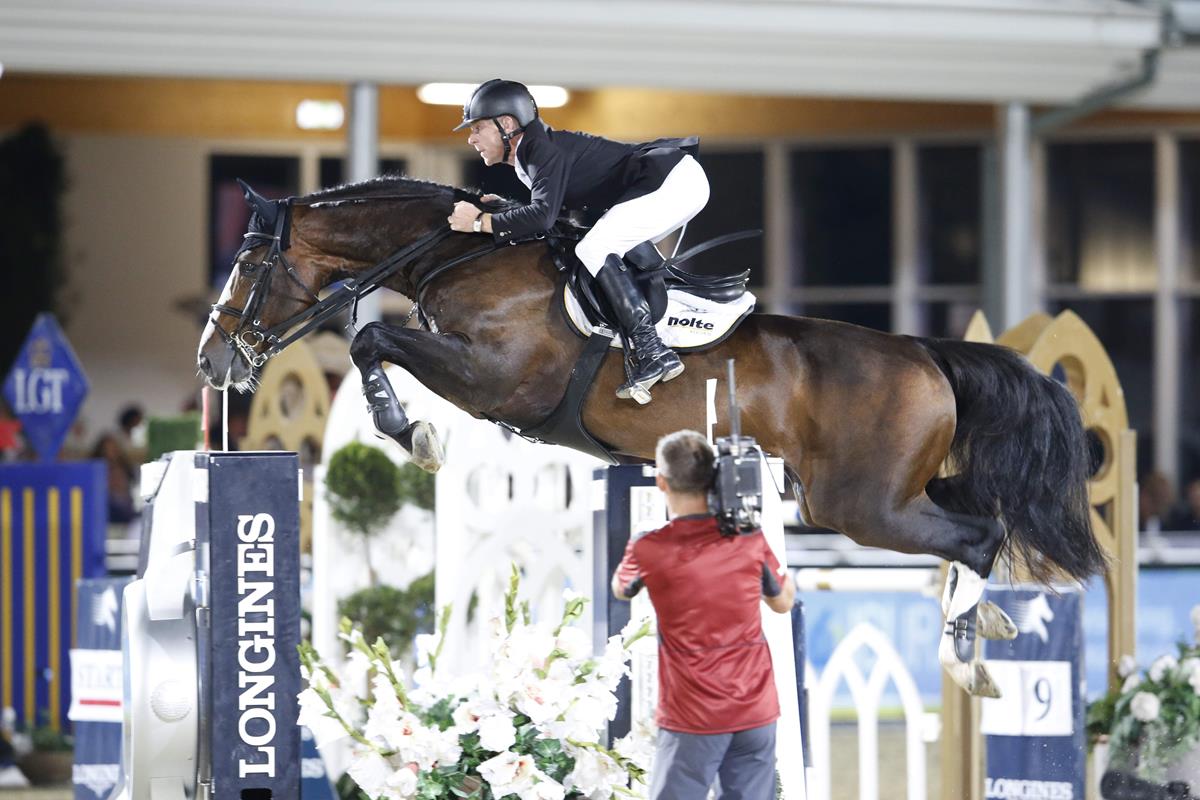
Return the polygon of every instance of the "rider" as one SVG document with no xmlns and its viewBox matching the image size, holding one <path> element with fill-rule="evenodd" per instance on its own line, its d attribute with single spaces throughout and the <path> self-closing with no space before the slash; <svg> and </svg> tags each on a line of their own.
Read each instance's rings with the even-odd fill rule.
<svg viewBox="0 0 1200 800">
<path fill-rule="evenodd" d="M 478 86 L 464 107 L 462 123 L 453 130 L 470 129 L 468 140 L 488 166 L 500 163 L 510 165 L 532 194 L 529 204 L 492 214 L 467 201 L 457 201 L 448 222 L 454 231 L 488 233 L 500 244 L 550 230 L 563 210 L 604 213 L 577 245 L 574 252 L 602 288 L 615 313 L 625 346 L 631 350 L 631 369 L 626 382 L 617 390 L 617 396 L 644 403 L 650 400 L 649 388 L 659 380 L 669 381 L 685 370 L 680 358 L 658 337 L 647 300 L 633 279 L 622 256 L 646 240 L 656 243 L 691 220 L 706 204 L 710 191 L 705 173 L 692 156 L 698 146 L 698 139 L 663 139 L 641 144 L 626 144 L 580 132 L 554 130 L 541 120 L 533 97 L 524 84 L 495 78 Z"/>
</svg>

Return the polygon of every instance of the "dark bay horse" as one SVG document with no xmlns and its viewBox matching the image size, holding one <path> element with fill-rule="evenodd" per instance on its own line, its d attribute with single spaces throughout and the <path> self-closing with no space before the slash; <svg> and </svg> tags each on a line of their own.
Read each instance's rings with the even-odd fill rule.
<svg viewBox="0 0 1200 800">
<path fill-rule="evenodd" d="M 943 606 L 949 620 L 938 656 L 960 684 L 975 694 L 996 693 L 981 663 L 972 661 L 979 599 L 987 576 L 1001 551 L 1020 559 L 1039 581 L 1064 576 L 1082 581 L 1106 568 L 1105 556 L 1093 536 L 1089 518 L 1087 445 L 1076 403 L 1066 387 L 1036 371 L 1016 352 L 993 345 L 893 335 L 826 320 L 753 313 L 726 341 L 708 351 L 684 354 L 686 370 L 677 380 L 655 387 L 653 403 L 643 407 L 613 395 L 624 376 L 619 356 L 606 357 L 582 412 L 587 431 L 627 459 L 652 461 L 658 437 L 683 428 L 705 430 L 706 378 L 724 376 L 726 359 L 736 358 L 742 430 L 786 463 L 805 521 L 842 532 L 861 545 L 935 555 L 953 563 Z M 545 242 L 503 246 L 423 281 L 438 266 L 490 243 L 488 236 L 453 233 L 414 255 L 384 285 L 419 302 L 430 330 L 367 324 L 352 342 L 350 355 L 363 374 L 385 360 L 403 367 L 433 391 L 475 416 L 528 429 L 543 421 L 558 403 L 585 342 L 568 327 L 557 304 L 558 273 Z M 321 288 L 368 271 L 391 254 L 444 228 L 458 189 L 402 178 L 384 178 L 284 201 L 267 201 L 246 190 L 255 211 L 247 243 L 199 346 L 199 369 L 215 388 L 248 387 L 271 337 L 263 333 L 314 304 Z M 429 426 L 418 426 L 410 444 L 417 461 L 431 470 L 440 465 L 440 450 Z M 1010 622 L 979 617 L 982 635 L 1016 635 Z M 718 400 L 718 432 L 727 433 L 728 409 Z"/>
</svg>

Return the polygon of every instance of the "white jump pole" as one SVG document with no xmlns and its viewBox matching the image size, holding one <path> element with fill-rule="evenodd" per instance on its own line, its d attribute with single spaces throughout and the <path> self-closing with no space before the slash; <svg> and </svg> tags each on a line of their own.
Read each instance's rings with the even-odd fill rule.
<svg viewBox="0 0 1200 800">
<path fill-rule="evenodd" d="M 802 727 L 800 723 L 797 677 L 791 613 L 777 614 L 764 606 L 762 613 L 764 635 L 771 651 L 773 671 L 781 714 L 776 730 L 776 761 L 784 800 L 807 800 Z M 763 502 L 761 528 L 777 560 L 786 567 L 787 557 L 783 528 L 782 499 L 776 487 L 784 485 L 782 459 L 764 458 L 762 465 Z M 716 378 L 706 380 L 707 435 L 711 444 L 716 421 Z"/>
</svg>

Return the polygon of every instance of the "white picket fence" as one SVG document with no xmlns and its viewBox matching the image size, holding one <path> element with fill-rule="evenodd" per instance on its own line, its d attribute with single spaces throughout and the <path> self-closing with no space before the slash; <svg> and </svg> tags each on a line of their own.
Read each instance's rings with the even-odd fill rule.
<svg viewBox="0 0 1200 800">
<path fill-rule="evenodd" d="M 882 698 L 889 685 L 894 685 L 900 699 L 905 723 L 906 783 L 908 800 L 927 800 L 925 741 L 926 712 L 914 680 L 887 635 L 869 623 L 858 623 L 838 644 L 820 674 L 808 663 L 805 680 L 809 706 L 809 733 L 812 752 L 812 766 L 808 773 L 808 795 L 811 800 L 830 800 L 836 776 L 832 773 L 831 728 L 835 696 L 843 682 L 849 690 L 857 719 L 859 800 L 880 800 L 879 715 Z M 926 569 L 836 569 L 832 570 L 801 570 L 797 582 L 801 591 L 908 591 L 930 594 L 936 587 L 938 571 Z M 865 659 L 871 664 L 865 674 L 860 665 Z"/>
</svg>

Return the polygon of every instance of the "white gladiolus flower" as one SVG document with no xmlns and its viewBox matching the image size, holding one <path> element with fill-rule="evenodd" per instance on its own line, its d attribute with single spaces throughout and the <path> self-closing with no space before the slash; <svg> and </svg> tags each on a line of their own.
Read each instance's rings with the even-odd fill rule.
<svg viewBox="0 0 1200 800">
<path fill-rule="evenodd" d="M 539 626 L 515 625 L 505 644 L 501 648 L 501 656 L 524 668 L 542 668 L 555 646 L 555 638 L 551 632 Z"/>
<path fill-rule="evenodd" d="M 332 742 L 337 741 L 349 735 L 340 722 L 326 715 L 329 709 L 325 702 L 312 687 L 301 692 L 298 697 L 299 709 L 298 724 L 306 727 L 312 732 L 316 745 L 319 749 Z"/>
<path fill-rule="evenodd" d="M 421 708 L 429 708 L 441 699 L 452 693 L 454 687 L 452 680 L 435 674 L 427 667 L 423 667 L 416 670 L 413 674 L 413 682 L 417 687 L 408 692 L 408 699 Z"/>
<path fill-rule="evenodd" d="M 516 730 L 510 717 L 503 715 L 493 715 L 480 720 L 478 728 L 480 741 L 480 745 L 486 750 L 497 752 L 507 751 L 516 741 Z"/>
<path fill-rule="evenodd" d="M 1119 676 L 1124 679 L 1135 672 L 1137 668 L 1137 663 L 1133 656 L 1127 654 L 1121 656 L 1118 663 L 1117 672 Z"/>
<path fill-rule="evenodd" d="M 407 712 L 403 712 L 395 717 L 382 723 L 379 727 L 379 736 L 388 747 L 406 756 L 406 761 L 420 760 L 415 756 L 423 755 L 423 749 L 420 743 L 425 730 L 418 718 Z"/>
<path fill-rule="evenodd" d="M 415 635 L 413 642 L 416 652 L 417 661 L 416 662 L 418 667 L 429 667 L 429 656 L 436 650 L 439 638 L 436 634 L 425 633 Z"/>
<path fill-rule="evenodd" d="M 1178 665 L 1176 658 L 1170 655 L 1163 655 L 1156 659 L 1152 664 L 1149 670 L 1149 675 L 1150 679 L 1156 682 L 1162 681 L 1169 671 L 1174 670 Z"/>
<path fill-rule="evenodd" d="M 372 667 L 371 659 L 359 650 L 353 650 L 348 654 L 346 662 L 341 672 L 342 678 L 341 683 L 351 691 L 360 692 L 367 684 L 367 677 Z"/>
<path fill-rule="evenodd" d="M 529 789 L 520 795 L 521 800 L 563 800 L 565 793 L 565 789 L 563 785 L 545 775 L 539 771 L 540 779 L 536 780 Z"/>
<path fill-rule="evenodd" d="M 410 798 L 416 795 L 418 784 L 418 777 L 415 771 L 406 765 L 394 771 L 387 781 L 387 787 L 403 798 Z"/>
<path fill-rule="evenodd" d="M 570 661 L 581 661 L 588 658 L 591 654 L 592 649 L 590 636 L 581 629 L 576 627 L 567 627 L 560 632 L 555 643 L 556 648 L 564 652 Z"/>
<path fill-rule="evenodd" d="M 564 711 L 572 700 L 570 682 L 548 678 L 543 680 L 531 675 L 514 695 L 513 701 L 517 709 L 528 717 L 536 726 L 554 719 Z"/>
<path fill-rule="evenodd" d="M 521 794 L 531 786 L 535 775 L 538 771 L 532 756 L 516 754 L 510 751 L 505 751 L 490 759 L 481 763 L 478 768 L 479 774 L 490 784 L 494 796 L 499 798 L 509 794 Z"/>
<path fill-rule="evenodd" d="M 367 750 L 358 754 L 351 763 L 347 771 L 358 786 L 370 797 L 375 798 L 384 793 L 388 780 L 395 770 L 390 763 L 377 752 L 373 750 Z"/>
<path fill-rule="evenodd" d="M 649 727 L 644 723 L 639 722 L 631 733 L 614 743 L 614 750 L 621 756 L 631 761 L 640 768 L 648 771 L 651 767 L 655 753 L 655 739 Z"/>
<path fill-rule="evenodd" d="M 1151 722 L 1158 718 L 1160 712 L 1161 704 L 1159 698 L 1154 694 L 1147 692 L 1138 692 L 1133 698 L 1130 705 L 1131 712 L 1136 719 L 1143 722 Z"/>
<path fill-rule="evenodd" d="M 572 625 L 583 598 L 568 590 L 563 600 L 570 605 L 563 624 L 514 622 L 510 631 L 502 619 L 490 620 L 491 651 L 482 668 L 465 675 L 453 675 L 454 663 L 434 673 L 429 662 L 438 637 L 422 637 L 417 671 L 405 682 L 399 664 L 365 646 L 362 631 L 347 627 L 340 638 L 353 646 L 335 673 L 322 664 L 314 650 L 305 651 L 302 675 L 309 687 L 299 695 L 300 721 L 312 730 L 319 745 L 353 735 L 349 776 L 373 800 L 414 800 L 435 768 L 450 776 L 466 770 L 460 736 L 477 737 L 479 750 L 494 755 L 471 771 L 479 773 L 454 790 L 479 793 L 485 781 L 493 796 L 533 800 L 563 800 L 569 794 L 594 800 L 609 800 L 619 793 L 626 800 L 644 798 L 646 787 L 640 782 L 629 788 L 630 775 L 624 766 L 650 767 L 654 753 L 652 733 L 640 728 L 608 750 L 600 741 L 606 722 L 616 715 L 615 687 L 630 670 L 623 639 L 647 630 L 644 620 L 630 625 L 623 635 L 611 636 L 601 655 L 593 658 L 589 633 Z M 571 774 L 561 783 L 539 769 L 535 757 L 512 752 L 518 737 L 516 720 L 530 719 L 531 735 L 561 748 L 575 763 Z M 517 598 L 509 593 L 505 601 L 511 608 Z"/>
<path fill-rule="evenodd" d="M 610 757 L 590 749 L 578 748 L 568 748 L 575 760 L 575 767 L 566 780 L 566 784 L 573 789 L 577 790 L 592 800 L 607 800 L 612 797 L 614 786 L 624 785 L 626 774 Z"/>
<path fill-rule="evenodd" d="M 1123 683 L 1121 691 L 1124 694 L 1129 692 L 1141 684 L 1142 680 L 1141 676 L 1135 673 L 1128 676 Z"/>
<path fill-rule="evenodd" d="M 1184 677 L 1197 693 L 1200 694 L 1200 658 L 1191 657 L 1183 660 L 1180 665 L 1180 669 Z"/>
<path fill-rule="evenodd" d="M 616 698 L 608 693 L 607 698 L 612 702 L 605 702 L 604 698 L 587 695 L 577 697 L 566 710 L 564 717 L 566 721 L 578 724 L 583 727 L 592 731 L 597 731 L 614 718 L 617 709 Z"/>
<path fill-rule="evenodd" d="M 435 765 L 439 766 L 457 763 L 461 757 L 462 749 L 457 732 L 452 730 L 443 731 L 431 730 L 430 735 L 429 749 Z"/>
</svg>

